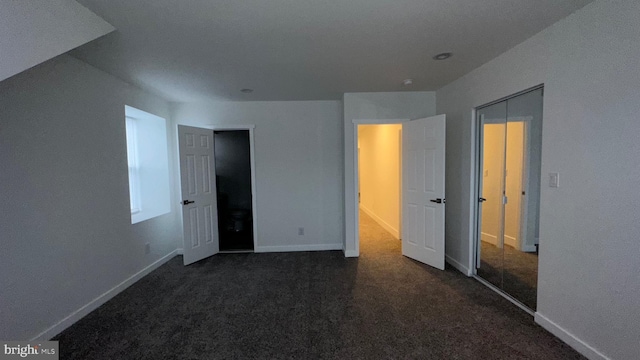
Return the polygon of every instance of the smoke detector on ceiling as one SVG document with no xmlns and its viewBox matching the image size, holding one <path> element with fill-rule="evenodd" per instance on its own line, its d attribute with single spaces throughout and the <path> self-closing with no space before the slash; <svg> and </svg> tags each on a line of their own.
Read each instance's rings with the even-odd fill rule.
<svg viewBox="0 0 640 360">
<path fill-rule="evenodd" d="M 433 59 L 436 60 L 445 60 L 451 57 L 452 55 L 452 53 L 448 52 L 444 52 L 446 53 L 441 53 L 434 56 Z"/>
</svg>

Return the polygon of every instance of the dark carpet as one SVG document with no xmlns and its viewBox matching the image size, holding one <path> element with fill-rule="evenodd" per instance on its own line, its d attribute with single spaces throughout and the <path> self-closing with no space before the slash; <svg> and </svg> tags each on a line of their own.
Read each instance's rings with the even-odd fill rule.
<svg viewBox="0 0 640 360">
<path fill-rule="evenodd" d="M 481 265 L 478 269 L 478 275 L 501 289 L 531 309 L 535 310 L 537 303 L 537 290 L 538 258 L 537 254 L 522 252 L 508 245 L 504 245 L 503 249 L 499 248 L 492 244 L 482 241 L 481 256 Z"/>
<path fill-rule="evenodd" d="M 582 359 L 577 353 L 535 324 L 530 316 L 481 284 L 452 269 L 440 272 L 400 255 L 400 243 L 362 214 L 363 234 L 360 259 L 345 259 L 341 251 L 255 254 L 223 254 L 184 268 L 181 257 L 173 259 L 90 314 L 58 336 L 62 359 L 546 359 Z"/>
</svg>

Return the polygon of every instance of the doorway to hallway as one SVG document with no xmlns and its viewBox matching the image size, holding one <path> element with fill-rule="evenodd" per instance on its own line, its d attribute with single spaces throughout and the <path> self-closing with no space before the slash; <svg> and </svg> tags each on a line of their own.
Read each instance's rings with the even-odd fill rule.
<svg viewBox="0 0 640 360">
<path fill-rule="evenodd" d="M 391 166 L 400 170 L 396 181 L 400 187 L 395 196 L 391 196 L 390 204 L 397 204 L 398 194 L 402 194 L 397 213 L 394 217 L 395 210 L 390 211 L 393 205 L 377 206 L 375 201 L 364 202 L 364 210 L 368 205 L 379 210 L 380 214 L 390 215 L 387 221 L 377 221 L 397 236 L 401 241 L 402 255 L 443 270 L 445 262 L 444 248 L 445 184 L 445 138 L 446 118 L 445 114 L 431 117 L 413 120 L 354 120 L 354 187 L 356 196 L 354 198 L 354 215 L 356 228 L 355 239 L 355 252 L 359 253 L 360 242 L 359 225 L 359 215 L 361 200 L 360 185 L 366 188 L 364 175 L 361 182 L 360 172 L 367 173 L 360 162 L 360 152 L 357 147 L 359 137 L 360 127 L 366 124 L 401 124 L 402 136 L 395 135 L 391 126 L 391 139 L 399 139 L 395 143 L 401 143 L 399 154 L 395 151 L 382 153 L 384 158 L 401 159 L 400 164 Z M 371 195 L 372 200 L 388 198 L 387 192 L 381 195 Z M 369 209 L 370 214 L 377 220 L 382 217 Z M 380 167 L 373 165 L 372 173 L 381 172 Z M 397 218 L 397 232 L 392 225 Z M 383 145 L 374 145 L 374 149 Z M 362 158 L 367 158 L 365 152 Z M 380 182 L 385 183 L 384 177 Z M 392 163 L 398 164 L 393 159 Z M 395 128 L 396 132 L 401 128 Z"/>
<path fill-rule="evenodd" d="M 370 246 L 378 240 L 387 242 L 390 238 L 399 243 L 401 228 L 401 150 L 402 124 L 366 124 L 358 126 L 358 137 L 357 142 L 359 159 L 358 163 L 359 179 L 359 188 L 360 238 L 363 246 Z"/>
<path fill-rule="evenodd" d="M 359 227 L 359 231 L 361 246 L 361 256 L 373 255 L 377 257 L 398 257 L 402 256 L 401 241 L 383 227 L 375 220 L 365 212 L 360 209 Z"/>
</svg>

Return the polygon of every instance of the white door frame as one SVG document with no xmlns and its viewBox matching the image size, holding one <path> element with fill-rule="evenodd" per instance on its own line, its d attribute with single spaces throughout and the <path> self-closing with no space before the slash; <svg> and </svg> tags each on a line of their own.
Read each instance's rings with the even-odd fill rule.
<svg viewBox="0 0 640 360">
<path fill-rule="evenodd" d="M 352 200 L 345 200 L 348 201 L 353 201 L 354 207 L 354 224 L 352 224 L 355 230 L 355 248 L 353 256 L 358 257 L 360 252 L 359 251 L 359 205 L 358 199 L 359 187 L 359 180 L 358 163 L 359 159 L 358 148 L 358 125 L 375 125 L 396 124 L 400 124 L 411 121 L 408 119 L 353 119 L 352 121 L 354 128 L 354 139 L 353 143 L 354 163 L 353 167 L 354 179 L 353 183 L 350 186 L 352 187 L 354 196 Z M 402 237 L 402 228 L 400 226 L 399 233 L 401 239 Z M 345 216 L 346 222 L 349 218 Z"/>
<path fill-rule="evenodd" d="M 253 238 L 254 252 L 257 252 L 258 247 L 257 216 L 256 184 L 255 148 L 254 133 L 255 125 L 225 125 L 210 124 L 206 125 L 192 125 L 194 126 L 212 130 L 213 131 L 224 131 L 245 130 L 249 131 L 250 149 L 251 177 L 252 205 L 252 216 Z"/>
</svg>

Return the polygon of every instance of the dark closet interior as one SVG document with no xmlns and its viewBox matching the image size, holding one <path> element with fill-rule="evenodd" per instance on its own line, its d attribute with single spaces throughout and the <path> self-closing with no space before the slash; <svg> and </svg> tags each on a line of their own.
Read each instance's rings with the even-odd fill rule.
<svg viewBox="0 0 640 360">
<path fill-rule="evenodd" d="M 254 250 L 253 236 L 251 169 L 250 140 L 248 130 L 224 130 L 214 132 L 216 178 L 217 184 L 217 199 L 220 246 L 220 251 L 250 251 Z"/>
</svg>

